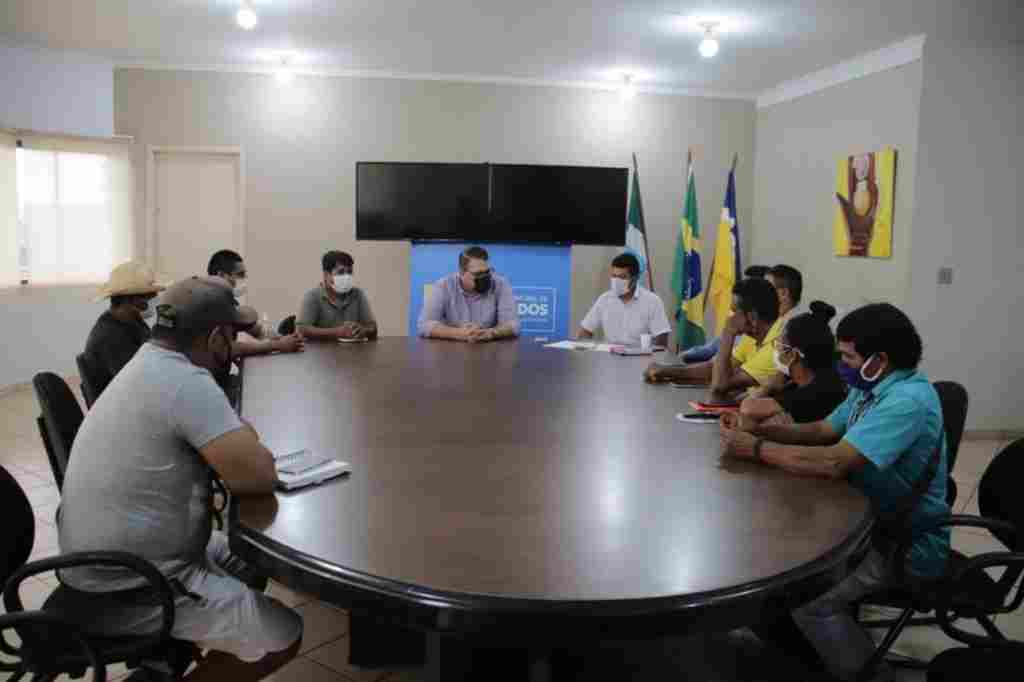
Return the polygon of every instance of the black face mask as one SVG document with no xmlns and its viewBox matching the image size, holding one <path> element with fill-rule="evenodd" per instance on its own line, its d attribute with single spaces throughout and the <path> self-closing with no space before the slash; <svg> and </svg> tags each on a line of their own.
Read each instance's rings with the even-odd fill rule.
<svg viewBox="0 0 1024 682">
<path fill-rule="evenodd" d="M 474 278 L 475 286 L 475 291 L 480 294 L 485 294 L 490 290 L 493 283 L 493 279 L 491 273 L 487 273 Z"/>
</svg>

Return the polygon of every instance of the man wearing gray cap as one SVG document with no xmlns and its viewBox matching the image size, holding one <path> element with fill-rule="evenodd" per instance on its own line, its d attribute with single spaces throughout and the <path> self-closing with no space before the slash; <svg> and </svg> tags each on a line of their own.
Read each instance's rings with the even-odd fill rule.
<svg viewBox="0 0 1024 682">
<path fill-rule="evenodd" d="M 64 483 L 59 528 L 60 551 L 114 550 L 130 552 L 149 560 L 178 587 L 172 636 L 214 651 L 188 679 L 259 680 L 295 656 L 302 634 L 302 617 L 278 601 L 248 587 L 240 577 L 252 572 L 230 552 L 225 534 L 212 531 L 211 469 L 234 495 L 271 495 L 276 476 L 272 454 L 261 444 L 255 430 L 237 416 L 211 374 L 229 365 L 234 334 L 257 321 L 254 310 L 238 306 L 230 290 L 217 280 L 193 278 L 171 285 L 159 303 L 152 337 L 124 367 L 86 417 L 75 439 Z M 159 628 L 160 608 L 121 604 L 89 613 L 89 628 L 101 634 L 136 634 Z M 62 571 L 61 580 L 78 590 L 107 592 L 142 587 L 142 582 L 132 572 L 87 567 Z"/>
</svg>

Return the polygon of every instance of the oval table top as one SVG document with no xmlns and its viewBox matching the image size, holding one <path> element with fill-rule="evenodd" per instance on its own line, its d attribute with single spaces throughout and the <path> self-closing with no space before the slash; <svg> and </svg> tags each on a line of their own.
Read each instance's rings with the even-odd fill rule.
<svg viewBox="0 0 1024 682">
<path fill-rule="evenodd" d="M 525 340 L 476 345 L 402 337 L 361 344 L 310 343 L 303 354 L 250 358 L 245 361 L 242 412 L 275 454 L 306 448 L 351 462 L 352 475 L 314 487 L 261 499 L 242 499 L 236 513 L 234 538 L 347 587 L 428 605 L 464 608 L 523 609 L 565 606 L 597 615 L 622 607 L 644 609 L 726 599 L 843 566 L 862 544 L 871 525 L 867 498 L 844 482 L 802 478 L 760 464 L 720 457 L 717 424 L 681 423 L 674 417 L 703 391 L 645 384 L 640 375 L 650 358 L 550 349 Z"/>
</svg>

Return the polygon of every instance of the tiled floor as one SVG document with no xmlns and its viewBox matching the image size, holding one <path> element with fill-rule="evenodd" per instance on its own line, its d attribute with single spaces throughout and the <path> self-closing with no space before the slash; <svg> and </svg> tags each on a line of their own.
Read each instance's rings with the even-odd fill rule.
<svg viewBox="0 0 1024 682">
<path fill-rule="evenodd" d="M 272 582 L 269 593 L 303 614 L 305 633 L 300 657 L 268 679 L 278 682 L 405 682 L 421 678 L 419 670 L 364 670 L 348 665 L 348 620 L 346 612 Z M 58 546 L 54 517 L 59 496 L 34 422 L 39 410 L 32 392 L 27 387 L 0 394 L 0 463 L 19 481 L 33 505 L 37 523 L 32 559 L 57 554 Z M 614 662 L 596 664 L 586 678 L 605 679 L 609 667 L 621 671 L 620 679 L 669 680 L 697 679 L 704 680 L 734 679 L 751 680 L 778 679 L 800 680 L 799 673 L 781 670 L 766 675 L 763 664 L 744 665 L 742 656 L 736 656 L 737 646 L 742 652 L 746 637 L 742 632 L 702 641 L 694 654 L 702 659 L 703 667 L 694 663 L 696 657 L 684 654 L 694 642 L 670 642 L 633 649 L 629 655 L 616 654 Z M 960 490 L 955 512 L 977 513 L 976 488 L 987 463 L 1006 443 L 994 441 L 967 441 L 962 444 L 954 476 Z M 955 644 L 935 628 L 911 628 L 899 639 L 894 651 L 926 660 Z M 1004 549 L 985 530 L 955 530 L 954 546 L 968 554 Z M 41 605 L 56 583 L 52 574 L 33 579 L 23 587 L 23 600 L 29 608 Z M 1011 637 L 1024 641 L 1024 609 L 997 619 L 997 624 Z M 712 670 L 706 664 L 716 643 L 728 647 L 730 663 Z M 898 680 L 924 680 L 920 672 L 896 672 Z M 108 672 L 108 679 L 120 680 L 128 673 L 117 666 Z M 765 654 L 754 646 L 754 659 L 763 662 Z M 601 662 L 602 656 L 597 652 L 595 659 Z M 0 673 L 0 682 L 8 678 Z"/>
</svg>

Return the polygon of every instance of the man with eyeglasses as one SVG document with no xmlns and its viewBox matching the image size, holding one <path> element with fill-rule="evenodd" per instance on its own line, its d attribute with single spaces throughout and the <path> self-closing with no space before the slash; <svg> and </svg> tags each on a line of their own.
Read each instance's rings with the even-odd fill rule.
<svg viewBox="0 0 1024 682">
<path fill-rule="evenodd" d="M 483 247 L 471 246 L 459 255 L 459 271 L 436 281 L 419 317 L 418 332 L 424 338 L 448 339 L 472 343 L 477 343 L 518 336 L 520 329 L 517 307 L 510 283 L 502 276 L 495 274 L 489 263 L 489 253 Z"/>
</svg>

